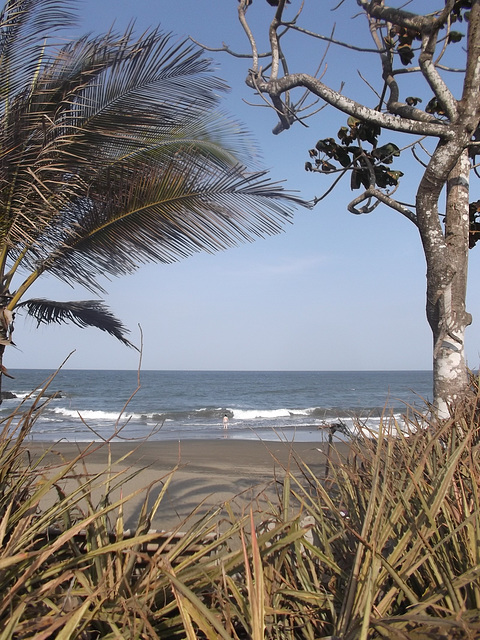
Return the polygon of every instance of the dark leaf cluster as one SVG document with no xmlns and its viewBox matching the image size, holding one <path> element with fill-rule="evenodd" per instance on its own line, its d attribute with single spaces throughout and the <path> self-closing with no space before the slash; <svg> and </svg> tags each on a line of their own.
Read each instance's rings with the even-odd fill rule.
<svg viewBox="0 0 480 640">
<path fill-rule="evenodd" d="M 385 47 L 399 56 L 401 63 L 405 66 L 411 64 L 415 56 L 414 47 L 414 41 L 421 41 L 421 31 L 399 25 L 394 25 L 389 31 L 384 40 Z M 459 0 L 455 5 L 451 13 L 451 22 L 468 20 L 468 13 L 467 9 L 471 8 L 471 0 Z M 458 43 L 464 38 L 464 34 L 458 31 L 450 30 L 447 37 L 448 43 Z"/>
<path fill-rule="evenodd" d="M 423 101 L 422 100 L 422 99 L 418 97 L 414 96 L 410 96 L 405 99 L 406 104 L 410 106 L 416 106 Z"/>
<path fill-rule="evenodd" d="M 425 108 L 425 112 L 435 115 L 444 116 L 447 114 L 446 113 L 440 101 L 435 97 L 428 102 L 428 103 Z"/>
<path fill-rule="evenodd" d="M 385 37 L 384 41 L 386 48 L 395 51 L 399 56 L 402 64 L 406 66 L 411 63 L 414 57 L 413 42 L 421 39 L 421 35 L 418 31 L 397 25 L 395 25 L 390 30 L 388 36 Z"/>
<path fill-rule="evenodd" d="M 457 0 L 451 12 L 451 21 L 452 23 L 457 21 L 461 22 L 469 19 L 469 13 L 472 6 L 472 0 Z"/>
<path fill-rule="evenodd" d="M 469 208 L 470 225 L 469 228 L 469 249 L 473 248 L 480 239 L 480 200 L 470 203 Z"/>
<path fill-rule="evenodd" d="M 358 189 L 362 186 L 367 189 L 374 186 L 384 189 L 390 187 L 396 186 L 403 173 L 392 169 L 389 165 L 393 164 L 393 158 L 400 156 L 400 150 L 394 143 L 390 142 L 377 147 L 378 140 L 381 130 L 378 126 L 350 117 L 347 122 L 347 126 L 341 127 L 337 135 L 340 143 L 331 138 L 320 139 L 313 148 L 308 151 L 312 161 L 305 162 L 305 170 L 323 173 L 345 170 L 351 170 L 351 189 Z M 371 146 L 370 151 L 364 148 L 364 142 L 368 142 Z"/>
</svg>

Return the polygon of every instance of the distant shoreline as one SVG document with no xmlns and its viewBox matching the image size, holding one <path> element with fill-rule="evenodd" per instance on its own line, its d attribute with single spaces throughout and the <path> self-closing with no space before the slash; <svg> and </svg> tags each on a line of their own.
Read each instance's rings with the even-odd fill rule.
<svg viewBox="0 0 480 640">
<path fill-rule="evenodd" d="M 287 373 L 323 373 L 374 373 L 392 372 L 405 373 L 411 372 L 424 373 L 433 373 L 431 369 L 399 369 L 395 368 L 391 369 L 159 369 L 141 368 L 139 371 L 137 368 L 127 369 L 102 369 L 98 368 L 94 369 L 69 367 L 65 367 L 56 368 L 16 367 L 9 368 L 9 371 L 44 371 L 50 374 L 60 370 L 65 371 L 95 371 L 118 372 L 133 372 L 142 374 L 142 372 L 177 373 Z"/>
</svg>

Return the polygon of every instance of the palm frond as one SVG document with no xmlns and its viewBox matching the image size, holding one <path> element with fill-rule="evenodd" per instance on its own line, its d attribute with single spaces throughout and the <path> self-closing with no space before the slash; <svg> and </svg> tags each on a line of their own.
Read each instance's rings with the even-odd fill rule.
<svg viewBox="0 0 480 640">
<path fill-rule="evenodd" d="M 206 162 L 196 163 L 191 156 L 180 162 L 178 158 L 162 171 L 153 171 L 146 175 L 125 174 L 109 200 L 82 199 L 75 203 L 74 208 L 64 214 L 79 223 L 73 231 L 71 224 L 59 225 L 57 235 L 50 229 L 38 241 L 48 255 L 40 268 L 38 251 L 25 258 L 26 263 L 33 258 L 31 266 L 43 269 L 63 280 L 81 284 L 90 290 L 101 289 L 97 276 L 106 274 L 117 276 L 133 272 L 141 264 L 148 262 L 170 263 L 202 251 L 213 253 L 246 242 L 277 233 L 291 217 L 293 206 L 306 203 L 293 194 L 285 191 L 280 184 L 271 182 L 264 171 L 248 175 L 243 167 L 234 167 L 219 174 L 217 166 L 209 166 Z M 56 248 L 48 242 L 57 242 Z M 59 236 L 63 229 L 69 230 Z"/>
<path fill-rule="evenodd" d="M 129 332 L 124 326 L 101 301 L 92 300 L 84 301 L 74 301 L 62 302 L 43 299 L 30 299 L 17 305 L 17 308 L 25 308 L 28 314 L 37 320 L 37 325 L 55 323 L 72 323 L 81 328 L 94 327 L 106 332 L 115 337 L 127 346 L 136 348 L 124 335 Z"/>
<path fill-rule="evenodd" d="M 2 71 L 2 79 L 0 83 L 0 93 L 5 100 L 19 92 L 26 90 L 31 84 L 42 56 L 42 51 L 45 45 L 45 35 L 72 25 L 75 20 L 75 15 L 71 8 L 75 4 L 70 0 L 8 0 L 0 14 L 0 59 Z"/>
<path fill-rule="evenodd" d="M 171 36 L 155 30 L 140 41 L 134 40 L 129 29 L 122 38 L 109 33 L 101 38 L 83 38 L 62 48 L 55 59 L 44 66 L 31 92 L 17 96 L 4 116 L 1 129 L 0 184 L 10 187 L 3 189 L 4 206 L 9 210 L 8 226 L 0 231 L 12 246 L 21 248 L 34 240 L 36 229 L 42 229 L 50 219 L 55 224 L 56 214 L 64 208 L 66 200 L 77 197 L 88 189 L 98 170 L 113 162 L 129 161 L 147 148 L 163 149 L 167 155 L 175 152 L 171 142 L 186 144 L 195 136 L 197 148 L 203 143 L 208 146 L 208 153 L 229 155 L 229 164 L 239 161 L 233 140 L 237 133 L 237 148 L 245 147 L 244 155 L 252 157 L 252 145 L 238 143 L 248 138 L 237 124 L 217 115 L 217 125 L 212 125 L 212 114 L 226 85 L 212 75 L 209 60 L 202 55 L 202 51 L 184 42 L 171 45 Z M 227 141 L 227 131 L 231 137 L 222 151 L 222 139 Z M 158 142 L 163 137 L 166 141 L 159 147 Z"/>
<path fill-rule="evenodd" d="M 81 175 L 82 167 L 88 165 L 88 159 L 78 155 L 75 101 L 79 92 L 90 82 L 94 82 L 98 74 L 107 67 L 124 51 L 129 32 L 122 39 L 110 33 L 98 38 L 82 38 L 63 47 L 52 61 L 39 61 L 40 70 L 37 79 L 28 92 L 22 91 L 11 99 L 3 113 L 0 104 L 0 191 L 2 210 L 2 225 L 1 234 L 9 244 L 20 249 L 32 242 L 37 232 L 56 216 L 69 199 L 76 196 L 87 188 L 86 179 L 88 175 Z M 1 77 L 0 82 L 0 92 L 3 82 L 8 87 L 8 77 Z"/>
</svg>

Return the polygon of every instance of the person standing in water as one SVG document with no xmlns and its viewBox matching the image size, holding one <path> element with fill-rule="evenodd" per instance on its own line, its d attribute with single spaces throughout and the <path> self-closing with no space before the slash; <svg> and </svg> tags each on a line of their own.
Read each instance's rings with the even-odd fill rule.
<svg viewBox="0 0 480 640">
<path fill-rule="evenodd" d="M 228 415 L 225 413 L 223 417 L 223 428 L 226 429 L 228 428 L 228 424 L 229 418 L 228 420 Z"/>
</svg>

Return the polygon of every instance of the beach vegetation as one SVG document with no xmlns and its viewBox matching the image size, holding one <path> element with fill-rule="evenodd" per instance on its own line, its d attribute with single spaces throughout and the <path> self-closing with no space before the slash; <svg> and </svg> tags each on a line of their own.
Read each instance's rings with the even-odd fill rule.
<svg viewBox="0 0 480 640">
<path fill-rule="evenodd" d="M 469 183 L 478 176 L 477 165 L 480 119 L 478 85 L 480 52 L 480 2 L 476 0 L 449 0 L 433 3 L 409 2 L 407 7 L 395 2 L 362 0 L 322 3 L 321 7 L 312 0 L 299 5 L 285 0 L 272 1 L 271 20 L 262 1 L 239 0 L 238 16 L 250 54 L 232 50 L 227 43 L 211 50 L 246 58 L 246 83 L 260 99 L 260 106 L 270 105 L 277 121 L 272 133 L 278 134 L 300 124 L 308 127 L 307 119 L 317 114 L 316 129 L 305 163 L 305 170 L 321 177 L 327 185 L 315 200 L 317 204 L 342 185 L 356 193 L 347 208 L 352 214 L 365 215 L 385 206 L 401 215 L 418 230 L 427 266 L 426 316 L 433 335 L 433 379 L 435 406 L 440 417 L 447 417 L 451 406 L 470 391 L 464 349 L 465 331 L 473 319 L 466 309 L 467 257 L 480 238 L 479 201 Z M 349 96 L 349 88 L 356 84 L 348 74 L 353 60 L 362 81 Z M 328 79 L 329 60 L 335 69 L 337 54 L 345 61 Z M 330 9 L 338 15 L 333 27 L 323 18 Z M 337 117 L 327 118 L 325 108 L 332 108 Z M 270 44 L 264 52 L 263 40 Z"/>
<path fill-rule="evenodd" d="M 13 344 L 15 313 L 23 312 L 33 317 L 38 324 L 71 322 L 80 327 L 97 327 L 131 346 L 126 329 L 99 298 L 108 279 L 131 273 L 146 262 L 170 263 L 200 251 L 214 252 L 281 231 L 301 199 L 271 181 L 266 172 L 258 169 L 256 149 L 244 127 L 219 109 L 220 97 L 229 87 L 214 75 L 211 62 L 198 46 L 180 40 L 156 27 L 137 37 L 132 25 L 126 32 L 68 38 L 68 29 L 74 25 L 74 0 L 7 0 L 0 15 L 0 55 L 2 59 L 0 125 L 0 366 L 5 348 Z M 57 301 L 30 296 L 31 287 L 48 274 L 74 287 L 78 285 L 96 296 L 93 300 Z"/>
<path fill-rule="evenodd" d="M 219 515 L 214 509 L 183 531 L 160 532 L 151 530 L 150 525 L 175 472 L 175 466 L 155 483 L 129 494 L 123 494 L 122 487 L 142 470 L 129 465 L 129 457 L 133 451 L 114 459 L 108 440 L 79 447 L 77 456 L 65 461 L 52 443 L 39 453 L 31 450 L 30 434 L 35 422 L 35 417 L 51 399 L 47 394 L 54 375 L 2 421 L 0 437 L 0 633 L 1 639 L 94 638 L 171 638 L 198 637 L 189 632 L 194 628 L 208 630 L 208 637 L 228 637 L 208 607 L 213 586 L 221 581 L 222 568 L 218 562 L 218 551 L 225 547 L 225 535 L 218 532 Z M 134 530 L 125 530 L 124 507 L 140 492 L 144 495 Z M 106 466 L 96 473 L 88 472 L 88 455 L 98 447 L 103 447 L 106 455 Z M 226 536 L 242 526 L 241 518 Z M 121 426 L 112 432 L 112 439 L 120 434 Z"/>
<path fill-rule="evenodd" d="M 287 465 L 279 466 L 274 484 L 276 491 L 238 513 L 233 501 L 182 523 L 181 530 L 151 531 L 151 521 L 175 475 L 176 466 L 142 492 L 143 499 L 135 528 L 125 531 L 125 512 L 136 493 L 123 494 L 122 485 L 142 471 L 129 464 L 130 452 L 117 459 L 110 439 L 79 448 L 76 458 L 64 460 L 54 446 L 33 448 L 29 435 L 47 397 L 53 377 L 2 421 L 0 436 L 0 633 L 1 639 L 54 638 L 149 638 L 281 639 L 422 640 L 428 638 L 476 639 L 480 634 L 480 480 L 477 382 L 471 381 L 473 401 L 440 424 L 429 422 L 431 415 L 412 408 L 401 423 L 393 416 L 385 415 L 378 431 L 372 432 L 360 421 L 346 448 L 335 443 L 318 453 L 327 466 L 322 478 L 292 451 Z M 102 446 L 107 462 L 100 472 L 89 470 L 89 452 Z"/>
</svg>

